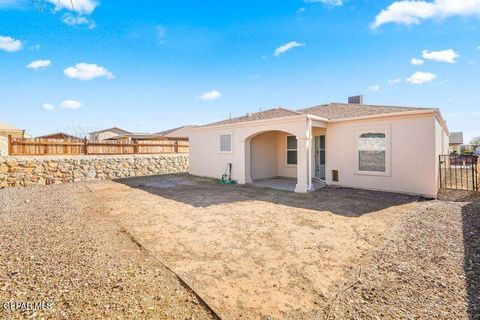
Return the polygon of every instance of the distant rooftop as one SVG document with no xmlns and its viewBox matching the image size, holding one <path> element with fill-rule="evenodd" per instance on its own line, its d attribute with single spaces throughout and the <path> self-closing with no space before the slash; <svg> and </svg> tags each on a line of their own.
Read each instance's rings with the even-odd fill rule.
<svg viewBox="0 0 480 320">
<path fill-rule="evenodd" d="M 463 132 L 451 132 L 449 138 L 449 143 L 452 144 L 462 144 L 464 143 L 463 136 Z"/>
<path fill-rule="evenodd" d="M 186 126 L 182 126 L 170 129 L 155 133 L 155 135 L 160 135 L 162 136 L 167 135 L 178 130 L 186 128 L 192 128 L 196 126 L 192 125 L 184 125 Z"/>
<path fill-rule="evenodd" d="M 23 129 L 18 128 L 8 124 L 4 123 L 0 123 L 0 130 L 16 130 L 20 131 Z"/>
</svg>

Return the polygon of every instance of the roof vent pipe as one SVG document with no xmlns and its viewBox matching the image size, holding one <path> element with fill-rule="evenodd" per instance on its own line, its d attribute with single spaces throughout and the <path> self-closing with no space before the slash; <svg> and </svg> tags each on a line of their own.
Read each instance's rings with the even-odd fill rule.
<svg viewBox="0 0 480 320">
<path fill-rule="evenodd" d="M 358 95 L 356 96 L 352 96 L 348 97 L 348 103 L 351 104 L 363 104 L 363 95 Z"/>
</svg>

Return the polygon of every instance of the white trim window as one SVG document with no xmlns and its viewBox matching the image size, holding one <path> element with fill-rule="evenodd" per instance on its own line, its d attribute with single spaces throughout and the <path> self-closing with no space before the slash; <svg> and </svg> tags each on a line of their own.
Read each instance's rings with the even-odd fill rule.
<svg viewBox="0 0 480 320">
<path fill-rule="evenodd" d="M 356 168 L 355 172 L 358 174 L 379 175 L 389 176 L 391 173 L 391 145 L 390 126 L 377 126 L 373 127 L 357 128 L 356 133 Z"/>
<path fill-rule="evenodd" d="M 297 141 L 296 136 L 287 136 L 286 139 L 286 164 L 289 165 L 297 165 Z"/>
<path fill-rule="evenodd" d="M 219 137 L 219 151 L 222 153 L 231 153 L 232 151 L 232 134 L 221 134 Z"/>
</svg>

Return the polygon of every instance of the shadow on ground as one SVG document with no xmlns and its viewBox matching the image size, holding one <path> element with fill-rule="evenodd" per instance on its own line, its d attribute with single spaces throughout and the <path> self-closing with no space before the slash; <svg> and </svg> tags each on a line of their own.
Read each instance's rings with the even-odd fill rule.
<svg viewBox="0 0 480 320">
<path fill-rule="evenodd" d="M 464 262 L 467 290 L 467 296 L 469 319 L 480 319 L 480 194 L 477 194 L 474 199 L 470 198 L 474 201 L 467 204 L 462 208 L 463 230 L 465 257 Z"/>
<path fill-rule="evenodd" d="M 307 194 L 301 194 L 250 185 L 224 185 L 213 179 L 196 177 L 185 174 L 174 174 L 161 176 L 139 177 L 117 180 L 116 182 L 148 192 L 152 194 L 199 208 L 245 201 L 263 201 L 298 208 L 320 211 L 327 211 L 340 215 L 354 217 L 392 207 L 417 201 L 418 197 L 402 194 L 343 188 L 326 188 Z"/>
</svg>

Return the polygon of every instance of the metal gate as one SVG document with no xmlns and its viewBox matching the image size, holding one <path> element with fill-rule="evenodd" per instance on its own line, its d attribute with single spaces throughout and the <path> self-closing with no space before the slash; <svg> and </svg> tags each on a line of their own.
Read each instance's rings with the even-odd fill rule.
<svg viewBox="0 0 480 320">
<path fill-rule="evenodd" d="M 440 189 L 460 190 L 475 191 L 479 191 L 478 160 L 479 156 L 467 155 L 439 155 L 439 162 L 440 184 Z"/>
</svg>

